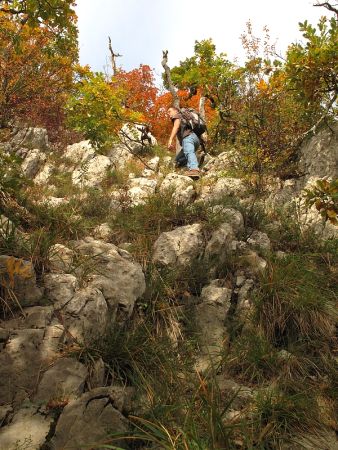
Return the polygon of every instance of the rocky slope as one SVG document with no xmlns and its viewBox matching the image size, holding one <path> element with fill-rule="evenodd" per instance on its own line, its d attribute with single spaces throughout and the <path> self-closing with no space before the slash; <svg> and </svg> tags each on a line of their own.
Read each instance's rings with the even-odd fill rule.
<svg viewBox="0 0 338 450">
<path fill-rule="evenodd" d="M 237 392 L 236 399 L 228 412 L 228 418 L 242 417 L 255 392 L 254 386 L 241 384 L 224 371 L 222 350 L 232 345 L 234 324 L 245 331 L 255 304 L 253 293 L 263 273 L 268 269 L 270 256 L 283 260 L 287 255 L 274 247 L 268 232 L 256 228 L 242 210 L 257 202 L 243 180 L 224 175 L 230 158 L 224 153 L 208 159 L 201 181 L 196 182 L 172 169 L 170 155 L 143 156 L 144 148 L 132 142 L 133 156 L 128 145 L 118 144 L 104 155 L 97 154 L 88 141 L 69 145 L 62 154 L 53 150 L 44 129 L 17 130 L 11 141 L 2 145 L 4 150 L 20 157 L 22 173 L 31 181 L 32 201 L 48 210 L 85 203 L 95 189 L 99 200 L 104 197 L 108 217 L 146 205 L 155 196 L 162 197 L 172 204 L 185 209 L 194 218 L 154 235 L 149 257 L 143 259 L 134 254 L 135 244 L 119 238 L 113 226 L 106 222 L 98 223 L 83 236 L 54 243 L 48 250 L 48 264 L 44 270 L 38 270 L 30 260 L 9 253 L 0 255 L 0 268 L 4 316 L 0 322 L 0 449 L 42 449 L 85 448 L 103 440 L 109 432 L 126 432 L 130 429 L 129 414 L 141 415 L 144 408 L 140 403 L 135 386 L 126 386 L 109 378 L 106 362 L 98 356 L 88 364 L 80 356 L 91 343 L 104 337 L 108 328 L 130 323 L 131 318 L 138 314 L 148 286 L 147 271 L 153 266 L 160 274 L 194 271 L 197 266 L 203 267 L 203 284 L 198 292 L 184 292 L 178 301 L 189 305 L 188 312 L 194 315 L 199 344 L 192 370 L 204 377 L 217 366 L 218 387 L 226 398 Z M 305 176 L 297 180 L 271 180 L 267 199 L 258 201 L 264 210 L 287 209 L 293 201 L 299 205 L 301 227 L 319 230 L 322 238 L 337 236 L 337 228 L 329 224 L 323 224 L 316 210 L 306 211 L 301 199 L 301 191 L 316 179 L 324 176 L 337 177 L 337 134 L 324 130 L 303 146 L 300 163 Z M 7 240 L 9 234 L 19 241 L 26 242 L 30 234 L 2 215 L 0 232 Z M 334 432 L 326 426 L 306 448 L 333 449 L 336 444 Z M 209 221 L 199 219 L 196 209 L 200 208 Z M 129 449 L 129 444 L 123 441 L 114 444 Z M 272 233 L 279 223 L 269 223 Z M 301 431 L 295 441 L 301 442 L 304 437 Z M 74 220 L 83 220 L 75 210 Z M 172 336 L 173 346 L 177 345 L 177 336 Z M 140 163 L 140 155 L 147 165 Z M 279 358 L 285 356 L 280 349 Z"/>
</svg>

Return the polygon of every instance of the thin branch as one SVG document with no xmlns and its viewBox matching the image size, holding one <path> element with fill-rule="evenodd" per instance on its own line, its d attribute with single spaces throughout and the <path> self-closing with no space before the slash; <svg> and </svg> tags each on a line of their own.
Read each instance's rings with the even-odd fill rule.
<svg viewBox="0 0 338 450">
<path fill-rule="evenodd" d="M 317 3 L 312 6 L 319 7 L 324 7 L 332 12 L 334 12 L 338 17 L 338 9 L 336 8 L 328 2 L 325 2 L 321 3 Z"/>
<path fill-rule="evenodd" d="M 132 148 L 129 144 L 127 144 L 126 140 L 119 138 L 120 142 L 125 145 L 128 151 L 134 156 L 141 161 L 143 165 L 147 168 L 151 170 L 153 170 L 138 154 L 134 153 L 133 149 Z M 128 139 L 130 140 L 129 136 L 122 130 L 120 130 L 120 132 L 123 136 L 123 137 Z"/>
</svg>

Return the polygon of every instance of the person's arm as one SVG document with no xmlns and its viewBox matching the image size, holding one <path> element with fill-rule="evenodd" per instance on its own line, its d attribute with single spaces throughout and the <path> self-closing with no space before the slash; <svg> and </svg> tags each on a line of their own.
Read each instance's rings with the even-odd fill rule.
<svg viewBox="0 0 338 450">
<path fill-rule="evenodd" d="M 175 119 L 174 124 L 172 129 L 171 134 L 168 141 L 168 146 L 167 144 L 168 149 L 173 149 L 173 140 L 177 134 L 178 131 L 180 126 L 180 119 L 176 118 L 178 119 Z"/>
</svg>

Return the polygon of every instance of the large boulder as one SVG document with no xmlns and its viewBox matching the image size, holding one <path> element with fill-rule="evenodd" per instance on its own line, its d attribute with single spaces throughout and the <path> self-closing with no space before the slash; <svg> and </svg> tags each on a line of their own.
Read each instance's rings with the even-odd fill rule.
<svg viewBox="0 0 338 450">
<path fill-rule="evenodd" d="M 42 151 L 47 151 L 49 144 L 48 139 L 48 135 L 46 129 L 40 128 L 35 128 L 31 127 L 29 128 L 25 128 L 17 129 L 14 135 L 11 140 L 11 144 L 12 148 L 17 149 L 21 147 L 32 149 L 38 149 Z"/>
<path fill-rule="evenodd" d="M 14 416 L 9 424 L 0 430 L 0 448 L 4 450 L 13 450 L 24 449 L 31 450 L 40 449 L 44 443 L 50 431 L 54 419 L 50 416 L 43 415 L 38 412 L 36 407 L 30 406 L 19 410 Z"/>
<path fill-rule="evenodd" d="M 109 318 L 107 303 L 101 291 L 94 287 L 88 287 L 79 291 L 78 291 L 66 305 L 61 309 L 60 314 L 62 314 L 64 322 L 68 332 L 68 335 L 78 341 L 89 341 L 103 335 L 105 333 Z"/>
<path fill-rule="evenodd" d="M 73 184 L 82 187 L 98 187 L 105 178 L 107 174 L 107 170 L 111 167 L 112 164 L 110 158 L 106 156 L 97 154 L 91 159 L 77 167 L 72 174 L 72 178 Z"/>
<path fill-rule="evenodd" d="M 168 232 L 163 232 L 156 241 L 153 248 L 152 260 L 156 265 L 163 266 L 169 266 L 174 268 L 179 267 L 183 267 L 191 265 L 196 258 L 203 253 L 204 247 L 204 241 L 201 224 L 194 224 L 192 225 L 182 226 Z"/>
<path fill-rule="evenodd" d="M 44 292 L 47 299 L 54 304 L 54 309 L 60 309 L 72 299 L 79 287 L 79 283 L 75 275 L 71 274 L 48 273 L 44 275 L 43 279 L 43 283 L 45 290 Z"/>
<path fill-rule="evenodd" d="M 232 196 L 241 197 L 245 195 L 246 191 L 246 187 L 242 180 L 238 178 L 221 177 L 214 183 L 207 184 L 202 187 L 201 195 L 199 200 L 206 202 L 216 202 L 227 196 Z"/>
<path fill-rule="evenodd" d="M 70 145 L 68 145 L 66 150 L 63 156 L 69 161 L 72 167 L 76 167 L 77 165 L 84 164 L 93 159 L 96 155 L 95 149 L 91 145 L 89 140 L 81 141 L 81 142 Z"/>
<path fill-rule="evenodd" d="M 93 273 L 91 276 L 90 286 L 100 289 L 112 312 L 119 310 L 128 316 L 130 316 L 133 310 L 135 302 L 138 298 L 142 296 L 145 290 L 145 278 L 140 264 L 134 261 L 131 255 L 126 251 L 117 247 L 112 244 L 96 240 L 89 237 L 75 243 L 76 250 L 81 254 L 86 256 L 92 260 L 93 264 Z"/>
<path fill-rule="evenodd" d="M 160 188 L 160 192 L 164 194 L 170 194 L 173 201 L 178 204 L 186 205 L 190 203 L 195 199 L 196 193 L 193 180 L 189 177 L 181 175 L 175 173 L 171 173 L 166 176 L 161 184 Z"/>
<path fill-rule="evenodd" d="M 72 358 L 62 358 L 58 360 L 44 373 L 38 386 L 37 392 L 34 398 L 34 402 L 46 404 L 51 401 L 68 401 L 73 400 L 80 396 L 84 392 L 85 383 L 88 373 L 86 366 Z"/>
<path fill-rule="evenodd" d="M 227 223 L 223 223 L 213 232 L 211 237 L 206 246 L 205 251 L 205 255 L 206 259 L 211 260 L 216 260 L 223 263 L 232 251 L 232 242 L 234 241 L 235 237 L 232 227 Z"/>
<path fill-rule="evenodd" d="M 106 388 L 97 388 L 84 394 L 78 399 L 69 403 L 64 409 L 57 423 L 54 436 L 51 441 L 50 444 L 52 450 L 59 450 L 67 448 L 72 448 L 77 450 L 81 450 L 90 444 L 97 443 L 107 438 L 110 433 L 125 433 L 128 429 L 128 422 L 122 413 L 126 408 L 127 403 L 130 402 L 130 390 L 120 387 L 108 387 Z M 120 448 L 128 448 L 120 441 L 114 441 L 114 445 Z"/>
<path fill-rule="evenodd" d="M 26 157 L 22 163 L 21 166 L 23 174 L 28 178 L 32 179 L 36 176 L 40 169 L 43 164 L 45 163 L 46 159 L 46 155 L 38 149 L 33 149 L 28 152 Z"/>
</svg>

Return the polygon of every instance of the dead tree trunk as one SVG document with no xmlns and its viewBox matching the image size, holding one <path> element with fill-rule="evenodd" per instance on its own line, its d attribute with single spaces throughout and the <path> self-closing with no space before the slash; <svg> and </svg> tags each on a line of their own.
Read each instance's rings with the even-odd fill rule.
<svg viewBox="0 0 338 450">
<path fill-rule="evenodd" d="M 178 95 L 174 85 L 173 85 L 170 72 L 170 69 L 167 63 L 168 61 L 168 50 L 164 51 L 163 50 L 163 54 L 162 65 L 165 71 L 166 80 L 173 99 L 173 104 L 176 108 L 180 108 L 180 103 Z"/>
<path fill-rule="evenodd" d="M 109 50 L 110 50 L 112 65 L 113 75 L 114 77 L 117 73 L 116 58 L 119 57 L 124 56 L 117 53 L 118 54 L 115 54 L 112 48 L 111 41 L 111 39 L 108 35 L 109 46 Z"/>
</svg>

